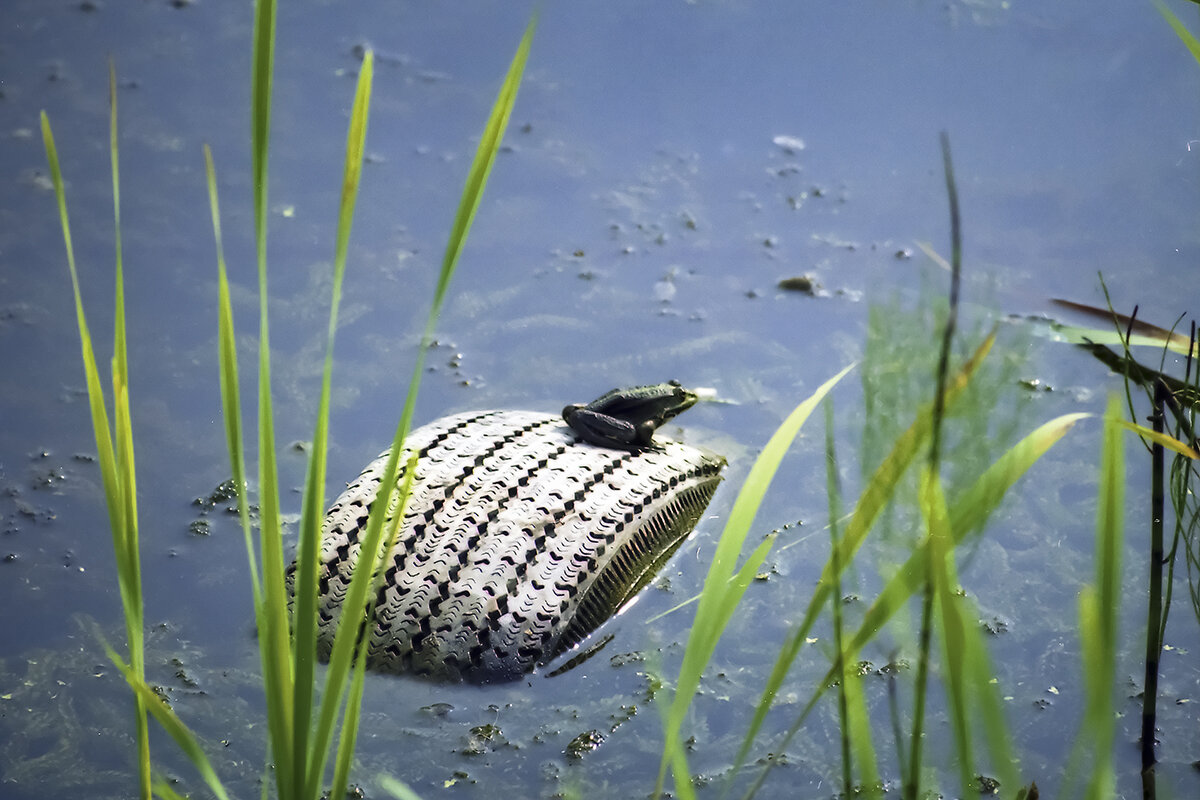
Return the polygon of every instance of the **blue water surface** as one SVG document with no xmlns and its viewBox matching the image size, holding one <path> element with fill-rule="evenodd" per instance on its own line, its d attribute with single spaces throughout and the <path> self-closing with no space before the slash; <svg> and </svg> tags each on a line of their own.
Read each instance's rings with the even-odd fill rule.
<svg viewBox="0 0 1200 800">
<path fill-rule="evenodd" d="M 557 409 L 623 385 L 674 379 L 715 392 L 669 432 L 728 456 L 727 479 L 697 531 L 651 590 L 607 628 L 617 636 L 600 655 L 564 675 L 484 688 L 441 687 L 402 678 L 369 679 L 356 780 L 375 798 L 379 773 L 401 776 L 426 797 L 547 796 L 573 788 L 591 797 L 647 796 L 657 775 L 661 708 L 681 657 L 692 610 L 657 616 L 696 594 L 736 490 L 762 444 L 794 405 L 863 352 L 870 308 L 896 317 L 894 337 L 932 348 L 932 327 L 903 323 L 944 293 L 947 279 L 918 245 L 949 255 L 949 222 L 938 132 L 950 134 L 964 222 L 964 327 L 977 334 L 999 321 L 1006 376 L 996 417 L 1021 434 L 1062 412 L 1099 412 L 1119 381 L 1083 352 L 1049 340 L 1040 316 L 1099 325 L 1053 306 L 1056 296 L 1101 306 L 1100 271 L 1117 306 L 1163 326 L 1196 309 L 1194 270 L 1200 253 L 1200 69 L 1151 3 L 1014 1 L 646 2 L 544 3 L 519 102 L 444 311 L 417 406 L 417 423 L 471 408 Z M 193 504 L 229 476 L 216 377 L 216 274 L 201 147 L 210 144 L 216 161 L 249 416 L 253 413 L 257 305 L 248 142 L 251 4 L 213 0 L 8 0 L 0 22 L 0 607 L 9 609 L 0 639 L 0 797 L 128 797 L 135 791 L 129 695 L 96 638 L 124 639 L 61 234 L 41 140 L 38 111 L 48 112 L 62 162 L 85 304 L 106 375 L 111 326 L 113 227 L 108 155 L 107 61 L 116 64 L 120 113 L 121 200 L 151 677 L 204 740 L 219 774 L 239 796 L 255 796 L 267 755 L 242 534 L 230 513 Z M 391 440 L 449 228 L 478 135 L 533 5 L 521 2 L 281 2 L 271 140 L 269 246 L 275 407 L 287 514 L 298 514 L 305 454 L 317 402 L 347 117 L 363 47 L 377 57 L 368 147 L 338 335 L 328 498 Z M 1083 709 L 1076 597 L 1091 577 L 1099 423 L 1081 423 L 1018 489 L 962 563 L 960 579 L 980 605 L 1026 780 L 1056 796 Z M 784 464 L 750 539 L 780 529 L 778 543 L 716 655 L 687 728 L 702 796 L 717 797 L 779 645 L 799 620 L 828 552 L 823 435 L 815 418 Z M 1181 798 L 1200 790 L 1199 638 L 1181 567 L 1163 667 L 1160 781 Z M 1146 467 L 1142 449 L 1130 438 L 1127 551 L 1118 674 L 1118 788 L 1127 796 L 1140 790 L 1137 746 L 1145 573 Z M 836 709 L 830 701 L 787 748 L 759 797 L 832 797 L 840 791 Z M 767 757 L 828 666 L 829 625 L 821 625 L 783 690 L 754 758 Z M 911 656 L 911 623 L 864 655 L 884 779 L 897 786 L 882 666 Z M 864 413 L 860 378 L 854 372 L 835 393 L 843 481 L 849 498 L 862 486 Z M 948 719 L 934 699 L 927 748 L 945 794 L 957 794 Z M 162 736 L 154 761 L 186 790 L 202 791 L 192 768 Z M 867 597 L 878 584 L 867 561 L 846 593 Z M 814 294 L 778 289 L 781 278 L 810 276 Z M 591 731 L 604 741 L 583 754 L 570 743 Z M 1196 30 L 1193 4 L 1170 4 Z"/>
</svg>

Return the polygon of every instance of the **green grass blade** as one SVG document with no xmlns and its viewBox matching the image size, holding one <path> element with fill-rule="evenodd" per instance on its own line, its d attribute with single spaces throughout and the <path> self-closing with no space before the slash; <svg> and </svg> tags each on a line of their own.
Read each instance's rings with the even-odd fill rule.
<svg viewBox="0 0 1200 800">
<path fill-rule="evenodd" d="M 74 256 L 62 177 L 54 140 L 48 117 L 43 110 L 40 118 L 44 145 L 55 191 L 73 289 L 77 323 L 79 331 L 89 404 L 110 521 L 114 539 L 114 550 L 120 551 L 119 531 L 124 529 L 123 513 L 110 427 L 91 338 L 85 315 Z"/>
<path fill-rule="evenodd" d="M 188 800 L 185 796 L 175 791 L 165 778 L 160 775 L 154 780 L 153 785 L 154 793 L 165 800 Z"/>
<path fill-rule="evenodd" d="M 951 526 L 957 545 L 971 532 L 979 528 L 1015 483 L 1052 447 L 1059 441 L 1079 422 L 1094 415 L 1084 412 L 1079 412 L 1059 416 L 1041 425 L 1012 447 L 986 470 L 957 500 L 951 508 Z"/>
<path fill-rule="evenodd" d="M 996 507 L 1011 486 L 1079 421 L 1092 415 L 1084 413 L 1062 415 L 1048 422 L 1029 434 L 990 467 L 954 505 L 950 511 L 950 528 L 957 546 Z M 866 612 L 856 634 L 851 638 L 848 649 L 853 658 L 875 636 L 889 618 L 904 605 L 925 579 L 926 554 L 923 547 L 912 555 L 889 581 Z"/>
<path fill-rule="evenodd" d="M 44 145 L 55 191 L 71 280 L 91 417 L 103 481 L 131 663 L 138 678 L 144 676 L 143 610 L 137 528 L 136 485 L 130 416 L 128 403 L 124 321 L 123 283 L 118 249 L 116 292 L 117 303 L 114 337 L 116 351 L 112 366 L 116 444 L 110 427 L 96 359 L 83 305 L 71 237 L 60 165 L 49 119 L 43 110 L 40 118 Z M 149 742 L 144 703 L 135 693 L 135 726 L 137 743 L 140 796 L 148 799 L 151 790 Z M 115 133 L 116 111 L 114 94 L 111 115 L 111 141 L 115 187 L 117 166 Z M 113 202 L 120 203 L 117 194 Z"/>
<path fill-rule="evenodd" d="M 335 720 L 351 670 L 365 671 L 365 657 L 353 657 L 356 650 L 365 655 L 365 638 L 359 639 L 360 621 L 366 618 L 383 580 L 382 561 L 394 544 L 416 472 L 417 454 L 408 452 L 402 478 L 398 480 L 399 462 L 403 447 L 394 444 L 380 483 L 380 494 L 372 504 L 354 573 L 344 599 L 334 640 L 315 733 L 312 738 L 312 750 L 317 756 L 309 765 L 308 783 L 314 786 L 324 772 L 326 755 L 331 745 Z M 386 502 L 380 502 L 386 487 L 392 487 Z"/>
<path fill-rule="evenodd" d="M 1200 65 L 1200 42 L 1169 9 L 1162 0 L 1155 0 L 1155 4 L 1160 12 L 1183 42 L 1196 61 Z"/>
<path fill-rule="evenodd" d="M 219 384 L 222 401 L 222 409 L 232 476 L 237 490 L 239 516 L 246 547 L 256 615 L 261 611 L 262 603 L 261 579 L 253 542 L 248 509 L 243 426 L 241 410 L 236 340 L 225 258 L 224 257 L 215 169 L 210 148 L 205 144 L 206 178 L 209 196 L 218 270 L 218 332 Z"/>
<path fill-rule="evenodd" d="M 125 316 L 122 243 L 120 217 L 120 197 L 116 78 L 114 65 L 110 57 L 109 64 L 110 137 L 110 154 L 112 178 L 112 191 L 114 214 L 114 229 L 116 286 L 114 305 L 114 358 L 117 362 L 117 371 L 124 376 L 128 375 Z"/>
<path fill-rule="evenodd" d="M 843 596 L 840 564 L 833 563 L 834 586 L 829 600 L 833 619 L 836 666 L 839 677 L 838 715 L 841 729 L 842 787 L 843 796 L 849 798 L 854 791 L 853 776 L 857 761 L 863 793 L 871 797 L 879 795 L 880 786 L 871 728 L 860 678 L 851 668 L 851 662 L 845 658 L 844 627 L 842 610 Z M 840 546 L 839 521 L 842 517 L 841 494 L 834 434 L 834 419 L 832 399 L 825 400 L 826 461 L 826 476 L 831 553 L 835 558 Z"/>
<path fill-rule="evenodd" d="M 913 423 L 897 440 L 888 455 L 876 470 L 859 499 L 835 557 L 841 569 L 850 562 L 876 520 L 893 495 L 897 485 L 928 437 L 932 427 L 932 404 L 926 404 L 918 413 Z M 765 686 L 742 744 L 735 759 L 732 774 L 736 774 L 744 764 L 776 695 L 818 616 L 827 601 L 832 584 L 833 565 L 835 558 L 832 554 L 807 608 L 803 620 L 782 648 Z M 995 341 L 994 331 L 984 341 L 947 385 L 945 401 L 947 409 L 963 392 Z"/>
<path fill-rule="evenodd" d="M 1186 444 L 1167 434 L 1158 432 L 1124 419 L 1118 419 L 1117 424 L 1178 454 L 1194 460 L 1200 459 L 1200 454 Z"/>
<path fill-rule="evenodd" d="M 876 755 L 873 743 L 873 730 L 868 712 L 861 679 L 852 669 L 855 662 L 843 659 L 844 668 L 843 673 L 844 690 L 846 695 L 846 733 L 852 746 L 853 755 L 858 768 L 860 790 L 856 794 L 861 797 L 872 798 L 882 798 L 882 783 L 879 775 Z"/>
<path fill-rule="evenodd" d="M 1097 511 L 1096 594 L 1099 612 L 1095 632 L 1098 651 L 1104 655 L 1098 662 L 1086 665 L 1085 676 L 1093 669 L 1092 680 L 1086 682 L 1089 694 L 1088 708 L 1093 714 L 1093 722 L 1098 742 L 1107 746 L 1096 750 L 1103 760 L 1111 760 L 1111 745 L 1115 738 L 1115 719 L 1112 694 L 1116 668 L 1115 660 L 1118 648 L 1118 612 L 1121 602 L 1121 557 L 1123 545 L 1124 495 L 1124 454 L 1118 426 L 1123 421 L 1117 400 L 1111 398 L 1106 412 L 1100 482 L 1100 496 Z M 1099 774 L 1093 788 L 1103 783 L 1103 775 Z M 1103 772 L 1113 769 L 1110 762 Z"/>
<path fill-rule="evenodd" d="M 251 147 L 255 229 L 258 262 L 261 268 L 266 259 L 266 231 L 268 191 L 268 165 L 271 101 L 277 4 L 274 0 L 256 0 L 253 39 L 251 89 Z"/>
<path fill-rule="evenodd" d="M 530 50 L 537 23 L 536 12 L 528 23 L 492 109 L 469 172 L 460 203 L 451 230 L 429 318 L 434 319 L 439 312 L 482 196 L 512 112 Z"/>
<path fill-rule="evenodd" d="M 1116 396 L 1110 396 L 1105 416 L 1097 513 L 1096 572 L 1094 585 L 1085 588 L 1080 597 L 1080 632 L 1086 700 L 1083 724 L 1070 762 L 1074 764 L 1082 747 L 1094 755 L 1086 795 L 1090 800 L 1111 797 L 1115 781 L 1112 751 L 1116 733 L 1116 719 L 1113 696 L 1116 666 L 1118 619 L 1121 597 L 1120 583 L 1124 512 L 1124 454 L 1120 426 L 1122 421 L 1120 403 Z"/>
<path fill-rule="evenodd" d="M 333 782 L 328 797 L 346 797 L 350 770 L 352 765 L 360 719 L 361 705 L 365 682 L 365 661 L 369 637 L 363 636 L 360 641 L 356 658 L 356 665 L 352 672 L 351 684 L 344 714 L 337 750 Z"/>
<path fill-rule="evenodd" d="M 128 389 L 129 384 L 120 207 L 118 128 L 118 114 L 115 67 L 110 58 L 109 65 L 110 134 L 110 152 L 114 222 L 115 261 L 114 338 L 112 372 L 116 442 L 116 469 L 121 478 L 121 500 L 125 525 L 122 533 L 123 547 L 117 556 L 124 582 L 128 584 L 125 618 L 131 666 L 135 674 L 144 678 L 145 670 L 144 647 L 144 603 L 142 594 L 138 526 L 136 472 Z M 135 695 L 137 756 L 141 797 L 149 800 L 152 790 L 148 721 L 141 698 Z"/>
<path fill-rule="evenodd" d="M 712 655 L 718 642 L 750 580 L 767 553 L 773 539 L 769 538 L 760 544 L 734 579 L 730 579 L 757 511 L 780 463 L 800 429 L 817 406 L 839 381 L 854 367 L 852 363 L 823 384 L 808 398 L 797 406 L 774 433 L 754 463 L 730 511 L 728 521 L 719 539 L 713 560 L 707 573 L 686 647 L 673 699 L 666 720 L 664 749 L 656 786 L 656 795 L 662 792 L 668 765 L 672 763 L 672 753 L 678 744 L 683 721 L 699 685 L 700 678 Z M 690 783 L 690 775 L 674 773 L 676 792 L 681 785 Z"/>
<path fill-rule="evenodd" d="M 964 798 L 970 794 L 974 775 L 974 756 L 964 664 L 967 630 L 956 596 L 958 585 L 953 566 L 953 544 L 945 498 L 938 475 L 927 467 L 922 470 L 919 492 L 921 513 L 927 528 L 927 573 L 931 582 L 941 635 L 943 668 L 942 675 L 957 752 L 957 761 Z M 918 752 L 919 742 L 913 742 L 914 752 Z"/>
<path fill-rule="evenodd" d="M 280 797 L 294 797 L 302 782 L 303 764 L 295 764 L 293 678 L 279 503 L 279 488 L 271 394 L 267 267 L 268 166 L 271 94 L 277 5 L 273 0 L 256 0 L 251 83 L 251 150 L 257 271 L 259 287 L 259 309 L 258 442 L 259 462 L 260 552 L 262 575 L 262 611 L 259 617 L 258 635 L 264 663 L 263 681 L 267 699 L 268 721 L 277 788 Z"/>
<path fill-rule="evenodd" d="M 1074 413 L 1055 418 L 1030 433 L 1002 456 L 963 494 L 950 510 L 950 526 L 956 546 L 973 530 L 977 528 L 1002 499 L 1010 487 L 1079 421 L 1093 415 L 1086 413 Z M 846 659 L 853 660 L 921 585 L 925 578 L 927 555 L 924 546 L 913 553 L 886 585 L 868 609 L 856 633 L 848 642 Z M 837 677 L 832 669 L 820 685 L 817 695 Z"/>
<path fill-rule="evenodd" d="M 515 101 L 536 26 L 536 15 L 528 24 L 493 107 L 470 169 L 452 228 L 401 416 L 396 428 L 389 457 L 380 484 L 380 491 L 391 492 L 388 502 L 374 502 L 359 553 L 359 561 L 343 602 L 341 618 L 335 638 L 312 746 L 314 753 L 328 753 L 336 713 L 351 666 L 359 626 L 351 620 L 361 619 L 370 601 L 369 590 L 375 576 L 375 568 L 383 554 L 385 520 L 392 519 L 386 541 L 393 542 L 415 470 L 415 453 L 405 457 L 404 486 L 397 486 L 404 441 L 408 434 L 424 367 L 424 361 L 445 295 L 496 156 Z M 309 785 L 323 770 L 315 760 L 310 765 Z"/>
<path fill-rule="evenodd" d="M 406 434 L 410 427 L 415 398 L 424 366 L 424 361 L 444 299 L 478 207 L 512 112 L 537 23 L 536 12 L 528 24 L 502 85 L 486 124 L 468 175 L 450 233 L 433 299 L 417 356 L 417 365 L 410 383 L 404 410 L 397 430 Z"/>
<path fill-rule="evenodd" d="M 300 535 L 293 588 L 295 600 L 295 674 L 294 693 L 296 737 L 294 743 L 294 760 L 304 766 L 305 796 L 316 797 L 320 792 L 320 772 L 312 778 L 311 762 L 324 762 L 324 753 L 311 752 L 309 738 L 315 689 L 315 668 L 317 657 L 317 580 L 321 529 L 325 506 L 324 492 L 328 445 L 328 426 L 334 347 L 349 239 L 362 169 L 373 73 L 373 52 L 367 50 L 359 74 L 347 140 L 335 253 L 332 292 L 320 400 L 303 496 Z"/>
<path fill-rule="evenodd" d="M 141 677 L 135 675 L 133 671 L 110 646 L 105 643 L 108 656 L 122 673 L 134 692 L 140 697 L 148 711 L 172 738 L 197 769 L 212 793 L 220 800 L 229 800 L 228 796 L 206 755 L 193 734 L 161 697 Z"/>
</svg>

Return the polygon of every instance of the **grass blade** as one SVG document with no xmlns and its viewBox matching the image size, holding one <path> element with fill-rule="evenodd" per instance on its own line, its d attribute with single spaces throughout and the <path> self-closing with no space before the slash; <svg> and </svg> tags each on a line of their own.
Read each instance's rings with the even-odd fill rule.
<svg viewBox="0 0 1200 800">
<path fill-rule="evenodd" d="M 1191 447 L 1168 434 L 1155 431 L 1125 419 L 1118 419 L 1115 423 L 1163 447 L 1193 460 L 1200 459 L 1200 454 Z"/>
<path fill-rule="evenodd" d="M 315 687 L 315 668 L 317 657 L 317 580 L 321 530 L 325 507 L 324 491 L 328 448 L 328 425 L 335 338 L 350 235 L 362 168 L 373 74 L 373 53 L 368 49 L 362 62 L 348 131 L 335 252 L 332 292 L 319 406 L 304 489 L 299 542 L 293 588 L 295 603 L 293 626 L 295 637 L 295 672 L 294 695 L 296 732 L 294 758 L 298 764 L 304 764 L 304 795 L 315 798 L 320 792 L 321 770 L 313 767 L 324 764 L 327 751 L 313 751 L 309 740 Z M 326 687 L 337 696 L 341 696 L 341 686 Z"/>
<path fill-rule="evenodd" d="M 928 437 L 932 427 L 932 404 L 926 404 L 909 427 L 898 439 L 861 494 L 837 553 L 832 555 L 810 600 L 803 620 L 782 648 L 762 693 L 751 722 L 734 762 L 732 774 L 736 774 L 744 764 L 776 695 L 818 616 L 828 599 L 832 584 L 834 561 L 842 568 L 850 562 L 880 513 L 890 500 L 900 480 Z M 995 342 L 994 331 L 984 341 L 947 385 L 945 401 L 947 409 L 960 396 Z"/>
<path fill-rule="evenodd" d="M 205 754 L 192 733 L 167 704 L 143 679 L 136 675 L 112 648 L 105 643 L 108 656 L 122 673 L 133 690 L 142 701 L 149 712 L 176 743 L 198 770 L 208 787 L 219 800 L 229 800 L 228 796 Z"/>
<path fill-rule="evenodd" d="M 978 528 L 999 503 L 1012 485 L 1080 420 L 1090 417 L 1088 413 L 1074 413 L 1055 418 L 1029 434 L 1000 458 L 961 496 L 948 513 L 955 547 L 961 543 L 969 533 Z M 871 641 L 886 622 L 901 608 L 924 581 L 927 556 L 923 547 L 913 553 L 886 585 L 866 612 L 858 630 L 848 643 L 846 658 L 852 660 Z M 830 685 L 837 675 L 831 670 L 820 686 Z"/>
<path fill-rule="evenodd" d="M 251 154 L 254 200 L 254 218 L 259 298 L 258 450 L 259 456 L 260 552 L 262 576 L 261 609 L 258 633 L 264 668 L 263 681 L 267 698 L 268 722 L 277 789 L 280 797 L 294 797 L 303 782 L 303 765 L 295 763 L 293 681 L 285 580 L 271 391 L 270 345 L 268 313 L 267 248 L 268 165 L 271 94 L 277 6 L 275 0 L 256 0 L 251 81 Z"/>
<path fill-rule="evenodd" d="M 215 169 L 210 148 L 205 144 L 206 179 L 209 196 L 218 270 L 218 336 L 219 380 L 223 416 L 232 475 L 237 492 L 239 517 L 245 540 L 256 616 L 256 622 L 262 607 L 262 593 L 260 575 L 251 532 L 246 494 L 246 471 L 236 341 L 225 258 L 224 257 Z"/>
<path fill-rule="evenodd" d="M 842 610 L 841 566 L 835 561 L 833 565 L 833 589 L 830 596 L 830 606 L 833 618 L 836 667 L 839 678 L 838 708 L 841 731 L 842 791 L 844 797 L 849 798 L 853 793 L 853 764 L 857 759 L 864 793 L 872 797 L 878 796 L 880 787 L 872 732 L 859 676 L 854 674 L 845 655 L 844 631 Z M 834 435 L 833 401 L 827 399 L 825 403 L 826 417 L 826 472 L 831 554 L 835 559 L 840 545 L 839 522 L 842 516 L 841 499 Z"/>
<path fill-rule="evenodd" d="M 132 670 L 140 680 L 144 675 L 144 618 L 137 523 L 136 485 L 131 416 L 129 410 L 122 258 L 120 248 L 117 137 L 117 114 L 115 90 L 115 71 L 110 62 L 110 153 L 112 164 L 117 249 L 114 327 L 114 355 L 111 367 L 114 397 L 115 438 L 109 423 L 93 345 L 86 319 L 74 256 L 60 165 L 48 116 L 43 111 L 40 118 L 44 145 L 55 191 L 71 280 L 91 417 L 105 493 Z M 135 722 L 140 797 L 149 799 L 151 791 L 150 758 L 146 711 L 143 701 L 135 693 Z"/>
<path fill-rule="evenodd" d="M 390 542 L 394 540 L 415 469 L 415 454 L 404 454 L 403 443 L 410 428 L 421 378 L 424 371 L 424 361 L 447 290 L 510 117 L 536 27 L 536 15 L 527 27 L 494 104 L 466 181 L 447 247 L 401 415 L 379 490 L 390 492 L 387 502 L 373 502 L 358 560 L 344 603 L 329 662 L 326 689 L 322 698 L 313 745 L 314 753 L 328 753 L 336 712 L 350 670 L 355 642 L 358 640 L 358 620 L 367 608 L 376 566 L 385 551 L 390 550 Z M 403 486 L 398 486 L 402 456 L 406 463 Z M 386 520 L 392 520 L 386 537 L 389 547 L 382 548 Z M 310 786 L 314 779 L 315 760 L 310 766 Z M 355 668 L 362 669 L 362 659 Z"/>
<path fill-rule="evenodd" d="M 974 771 L 972 733 L 968 718 L 969 708 L 964 671 L 966 625 L 957 603 L 958 584 L 952 564 L 953 548 L 948 511 L 938 475 L 929 466 L 922 470 L 919 493 L 921 512 L 927 527 L 927 573 L 937 610 L 943 655 L 943 678 L 958 755 L 957 760 L 964 797 L 970 794 Z M 910 768 L 910 782 L 920 771 L 920 742 L 914 741 L 911 747 L 915 762 Z M 918 693 L 924 690 L 919 684 Z"/>
<path fill-rule="evenodd" d="M 1116 718 L 1113 697 L 1117 650 L 1117 638 L 1124 511 L 1124 462 L 1123 441 L 1119 429 L 1121 421 L 1121 404 L 1116 396 L 1110 396 L 1105 416 L 1096 527 L 1095 583 L 1081 591 L 1079 603 L 1081 652 L 1086 699 L 1083 723 L 1064 774 L 1070 776 L 1082 775 L 1077 763 L 1085 749 L 1094 755 L 1085 797 L 1096 800 L 1113 796 L 1115 777 L 1112 751 L 1116 733 Z M 1063 794 L 1068 797 L 1068 787 L 1064 787 Z"/>
<path fill-rule="evenodd" d="M 677 747 L 684 718 L 699 685 L 700 678 L 712 655 L 719 639 L 746 588 L 768 551 L 773 540 L 770 536 L 758 546 L 734 578 L 730 577 L 761 502 L 780 463 L 803 424 L 828 392 L 854 367 L 853 363 L 828 380 L 794 410 L 775 432 L 754 463 L 733 505 L 706 577 L 684 655 L 672 703 L 666 719 L 665 742 L 655 794 L 661 794 L 668 763 L 681 763 L 671 755 Z M 676 789 L 690 781 L 690 776 L 676 772 L 674 778 Z"/>
<path fill-rule="evenodd" d="M 144 603 L 141 584 L 135 457 L 132 436 L 132 424 L 128 389 L 129 383 L 120 209 L 119 153 L 118 142 L 118 114 L 115 67 L 110 58 L 109 67 L 110 134 L 109 138 L 114 218 L 115 266 L 114 321 L 112 375 L 116 445 L 116 470 L 121 479 L 121 498 L 124 529 L 121 533 L 122 547 L 117 557 L 125 582 L 129 584 L 129 600 L 125 606 L 125 619 L 130 661 L 134 674 L 144 679 L 145 671 L 144 644 Z M 141 797 L 148 800 L 152 791 L 148 722 L 142 700 L 135 693 L 137 757 Z"/>
<path fill-rule="evenodd" d="M 1170 10 L 1162 0 L 1155 0 L 1155 5 L 1196 60 L 1200 65 L 1200 42 L 1196 38 Z"/>
</svg>

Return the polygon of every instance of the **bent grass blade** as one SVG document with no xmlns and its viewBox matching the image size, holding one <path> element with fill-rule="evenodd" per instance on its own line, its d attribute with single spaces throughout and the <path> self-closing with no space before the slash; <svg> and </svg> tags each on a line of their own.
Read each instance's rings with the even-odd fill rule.
<svg viewBox="0 0 1200 800">
<path fill-rule="evenodd" d="M 752 720 L 734 762 L 731 774 L 736 775 L 744 764 L 776 695 L 819 614 L 827 602 L 832 584 L 832 574 L 835 561 L 841 571 L 850 562 L 880 513 L 890 500 L 902 476 L 911 464 L 932 429 L 932 404 L 927 403 L 907 430 L 898 438 L 890 452 L 877 469 L 860 496 L 838 551 L 826 564 L 819 582 L 808 604 L 803 620 L 782 648 L 757 704 Z M 993 330 L 947 385 L 945 399 L 947 409 L 960 396 L 995 342 L 996 335 Z"/>
<path fill-rule="evenodd" d="M 1011 448 L 978 478 L 949 510 L 950 529 L 955 547 L 981 525 L 998 505 L 1013 484 L 1078 422 L 1093 415 L 1086 413 L 1075 413 L 1058 417 L 1040 426 Z M 913 553 L 880 593 L 868 609 L 858 630 L 848 643 L 842 657 L 851 663 L 883 626 L 923 584 L 928 556 L 926 543 Z M 831 668 L 780 742 L 779 749 L 785 748 L 824 693 L 837 679 L 836 668 Z M 1002 770 L 1013 763 L 1011 755 L 1003 755 L 1009 746 L 1004 732 L 989 721 L 984 729 L 996 768 Z M 986 664 L 986 651 L 980 651 L 982 655 L 969 654 L 972 660 L 971 671 L 976 674 L 976 682 L 992 680 Z M 981 696 L 981 703 L 999 719 L 1003 718 L 995 693 L 989 692 Z M 769 769 L 769 764 L 762 772 L 755 785 L 761 785 Z"/>
<path fill-rule="evenodd" d="M 780 463 L 798 432 L 818 404 L 855 365 L 851 364 L 820 386 L 814 394 L 800 404 L 778 428 L 754 463 L 733 505 L 706 577 L 685 651 L 672 703 L 666 717 L 664 749 L 655 791 L 656 796 L 662 793 L 668 763 L 673 766 L 676 790 L 690 782 L 679 745 L 683 720 L 699 685 L 700 678 L 714 651 L 717 643 L 746 589 L 768 552 L 774 537 L 768 536 L 755 549 L 739 571 L 734 572 L 734 567 L 762 500 Z"/>
</svg>

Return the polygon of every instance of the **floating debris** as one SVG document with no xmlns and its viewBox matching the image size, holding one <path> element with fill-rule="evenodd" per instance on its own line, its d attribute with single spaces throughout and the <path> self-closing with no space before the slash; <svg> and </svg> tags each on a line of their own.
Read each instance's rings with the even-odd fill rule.
<svg viewBox="0 0 1200 800">
<path fill-rule="evenodd" d="M 819 285 L 816 281 L 815 277 L 811 275 L 802 275 L 782 279 L 777 283 L 777 287 L 782 290 L 802 293 L 811 296 L 816 296 L 816 290 Z"/>
<path fill-rule="evenodd" d="M 568 743 L 564 753 L 569 761 L 578 761 L 585 755 L 599 748 L 605 740 L 604 734 L 595 729 L 580 733 Z"/>
<path fill-rule="evenodd" d="M 786 135 L 777 135 L 772 140 L 775 145 L 779 147 L 787 153 L 793 155 L 806 149 L 806 143 L 801 139 L 797 137 Z"/>
</svg>

